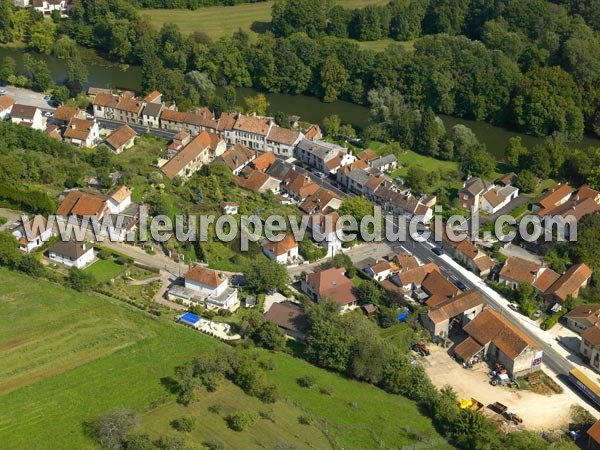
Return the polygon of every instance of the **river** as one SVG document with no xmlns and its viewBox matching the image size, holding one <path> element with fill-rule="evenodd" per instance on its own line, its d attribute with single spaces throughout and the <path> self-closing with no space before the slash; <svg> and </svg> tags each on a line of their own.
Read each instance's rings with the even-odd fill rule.
<svg viewBox="0 0 600 450">
<path fill-rule="evenodd" d="M 322 123 L 323 118 L 335 114 L 339 115 L 345 123 L 349 123 L 358 129 L 363 128 L 368 124 L 369 112 L 367 107 L 344 101 L 325 103 L 315 97 L 304 95 L 297 95 L 273 93 L 265 93 L 270 105 L 269 113 L 280 111 L 288 114 L 301 116 L 302 120 L 317 123 Z M 89 75 L 87 84 L 93 86 L 139 90 L 141 81 L 141 67 L 118 64 L 107 61 L 96 54 L 93 50 L 81 48 L 82 58 L 88 68 Z M 463 124 L 472 129 L 478 138 L 496 158 L 502 159 L 504 155 L 504 149 L 512 136 L 521 136 L 526 147 L 531 147 L 542 142 L 543 138 L 535 137 L 482 122 L 448 116 L 440 115 L 448 129 L 457 124 Z M 51 56 L 37 55 L 36 57 L 45 61 L 48 65 L 55 82 L 59 83 L 64 80 L 66 71 L 66 62 Z M 23 48 L 0 46 L 0 60 L 7 56 L 13 57 L 17 62 L 17 67 L 22 67 Z M 600 139 L 586 137 L 580 142 L 571 144 L 572 147 L 600 147 Z M 257 91 L 251 88 L 237 88 L 238 104 L 246 96 L 256 95 Z"/>
</svg>

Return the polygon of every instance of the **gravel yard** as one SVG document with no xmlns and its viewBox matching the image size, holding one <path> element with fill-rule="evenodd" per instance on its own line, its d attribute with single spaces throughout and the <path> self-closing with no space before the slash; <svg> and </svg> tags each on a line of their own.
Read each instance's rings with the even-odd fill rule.
<svg viewBox="0 0 600 450">
<path fill-rule="evenodd" d="M 568 424 L 570 406 L 575 403 L 585 406 L 595 417 L 599 416 L 598 412 L 584 402 L 568 387 L 562 386 L 565 392 L 548 396 L 540 395 L 524 390 L 519 391 L 499 386 L 495 387 L 490 385 L 487 365 L 483 363 L 477 365 L 470 369 L 465 369 L 458 363 L 449 357 L 446 349 L 436 346 L 430 345 L 431 356 L 422 359 L 426 370 L 433 383 L 439 388 L 449 384 L 457 393 L 459 398 L 475 398 L 484 404 L 484 413 L 492 417 L 497 416 L 487 406 L 495 402 L 503 403 L 511 410 L 515 410 L 524 419 L 523 426 L 528 429 L 552 431 L 558 429 Z"/>
</svg>

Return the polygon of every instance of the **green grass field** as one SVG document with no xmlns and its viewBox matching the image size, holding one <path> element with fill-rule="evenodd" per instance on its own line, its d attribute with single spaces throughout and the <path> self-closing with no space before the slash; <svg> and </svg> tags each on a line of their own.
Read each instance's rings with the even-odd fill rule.
<svg viewBox="0 0 600 450">
<path fill-rule="evenodd" d="M 169 317 L 155 318 L 114 300 L 80 294 L 46 282 L 32 279 L 0 268 L 0 373 L 0 441 L 5 449 L 46 449 L 50 441 L 54 449 L 92 449 L 97 447 L 84 432 L 84 423 L 112 407 L 122 406 L 143 412 L 141 430 L 156 434 L 168 431 L 170 421 L 185 414 L 198 415 L 200 426 L 193 438 L 199 441 L 217 436 L 232 448 L 256 448 L 264 444 L 268 448 L 284 439 L 303 448 L 329 448 L 322 430 L 326 422 L 331 442 L 345 449 L 380 448 L 380 442 L 388 448 L 428 441 L 435 447 L 446 447 L 429 420 L 420 414 L 415 404 L 401 397 L 387 394 L 372 386 L 350 380 L 314 367 L 291 356 L 260 351 L 260 358 L 273 358 L 276 368 L 266 374 L 279 388 L 281 400 L 274 405 L 265 405 L 245 396 L 235 387 L 226 383 L 214 394 L 201 394 L 199 402 L 187 409 L 177 405 L 161 380 L 172 378 L 175 367 L 199 353 L 223 344 L 204 335 L 173 323 Z M 209 416 L 205 410 L 214 402 L 223 403 L 226 407 L 273 412 L 274 421 L 262 419 L 249 430 L 237 434 L 226 429 L 222 417 Z M 314 375 L 318 385 L 311 389 L 301 388 L 295 380 L 306 374 Z M 314 425 L 303 425 L 297 420 L 300 415 L 311 417 Z M 333 393 L 329 396 L 319 392 L 320 387 L 331 387 Z"/>
<path fill-rule="evenodd" d="M 158 29 L 165 23 L 176 23 L 184 33 L 189 34 L 199 30 L 214 39 L 224 36 L 228 36 L 239 29 L 256 34 L 252 29 L 258 30 L 263 29 L 266 24 L 271 21 L 271 13 L 273 1 L 242 4 L 234 6 L 221 6 L 201 8 L 194 11 L 183 9 L 148 9 L 139 11 L 141 15 L 148 18 Z M 365 6 L 369 4 L 386 4 L 388 0 L 341 0 L 337 2 L 347 8 L 356 8 Z"/>
<path fill-rule="evenodd" d="M 84 272 L 91 273 L 98 282 L 102 283 L 107 282 L 115 277 L 124 270 L 123 266 L 118 264 L 110 258 L 106 260 L 99 260 L 95 262 L 90 266 L 84 269 Z"/>
</svg>

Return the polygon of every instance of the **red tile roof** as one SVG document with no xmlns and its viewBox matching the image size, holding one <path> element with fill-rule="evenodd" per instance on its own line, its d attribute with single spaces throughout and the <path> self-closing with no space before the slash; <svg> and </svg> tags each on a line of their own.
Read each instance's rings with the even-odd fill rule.
<svg viewBox="0 0 600 450">
<path fill-rule="evenodd" d="M 525 334 L 518 329 L 497 312 L 490 310 L 484 310 L 462 329 L 479 343 L 483 345 L 493 342 L 496 347 L 510 358 L 514 360 L 529 346 L 535 349 L 539 348 L 535 342 Z"/>
<path fill-rule="evenodd" d="M 210 145 L 210 137 L 205 136 L 206 132 L 203 132 L 195 138 L 178 153 L 165 164 L 161 169 L 169 178 L 173 178 L 179 175 L 183 169 L 189 165 L 193 161 L 200 157 L 203 152 L 208 152 Z"/>
<path fill-rule="evenodd" d="M 91 216 L 100 217 L 104 212 L 106 208 L 106 197 L 102 195 L 91 194 L 80 191 L 74 190 L 68 193 L 57 209 L 57 215 L 66 216 L 73 214 L 80 216 Z"/>
<path fill-rule="evenodd" d="M 580 288 L 592 277 L 592 269 L 583 263 L 571 266 L 545 293 L 554 295 L 555 296 L 564 302 L 570 296 L 574 298 L 578 297 Z"/>
<path fill-rule="evenodd" d="M 519 283 L 526 283 L 533 284 L 538 271 L 541 267 L 541 265 L 535 262 L 521 258 L 512 256 L 507 258 L 500 272 L 500 276 Z"/>
<path fill-rule="evenodd" d="M 15 100 L 9 96 L 3 95 L 1 96 L 0 97 L 0 110 L 4 110 L 7 109 L 15 104 Z"/>
<path fill-rule="evenodd" d="M 93 105 L 107 107 L 123 111 L 134 113 L 139 113 L 143 105 L 142 101 L 125 93 L 121 96 L 110 94 L 98 93 L 94 99 Z"/>
<path fill-rule="evenodd" d="M 291 250 L 298 247 L 298 244 L 292 235 L 286 234 L 282 240 L 275 242 L 269 241 L 265 241 L 261 246 L 266 249 L 272 253 L 276 256 L 280 256 L 286 254 Z"/>
<path fill-rule="evenodd" d="M 268 136 L 268 140 L 283 144 L 292 145 L 297 141 L 300 134 L 298 131 L 276 126 L 273 126 L 270 131 Z"/>
<path fill-rule="evenodd" d="M 257 170 L 263 172 L 269 168 L 276 160 L 274 153 L 270 152 L 264 152 L 252 161 L 253 167 Z"/>
<path fill-rule="evenodd" d="M 190 280 L 215 288 L 219 287 L 222 283 L 226 280 L 223 274 L 199 265 L 190 269 L 184 276 L 186 280 Z"/>
<path fill-rule="evenodd" d="M 74 117 L 70 120 L 68 125 L 64 133 L 64 138 L 74 139 L 78 140 L 83 141 L 87 140 L 96 122 L 92 120 L 87 120 L 79 119 Z"/>
<path fill-rule="evenodd" d="M 351 279 L 345 277 L 345 268 L 329 268 L 331 269 L 321 270 L 308 275 L 306 281 L 315 292 L 321 297 L 327 297 L 343 306 L 358 300 L 354 292 L 354 286 Z"/>
<path fill-rule="evenodd" d="M 132 128 L 127 125 L 123 125 L 112 133 L 106 138 L 106 142 L 114 149 L 118 149 L 124 145 L 128 143 L 138 135 Z"/>
</svg>

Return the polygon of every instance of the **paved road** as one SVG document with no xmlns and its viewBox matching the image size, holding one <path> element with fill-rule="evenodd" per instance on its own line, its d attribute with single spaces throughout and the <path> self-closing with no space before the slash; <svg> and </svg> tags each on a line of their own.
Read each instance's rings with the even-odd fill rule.
<svg viewBox="0 0 600 450">
<path fill-rule="evenodd" d="M 476 289 L 481 291 L 488 305 L 508 319 L 515 326 L 534 340 L 544 352 L 543 361 L 545 365 L 558 375 L 565 375 L 574 367 L 566 358 L 567 352 L 557 343 L 552 335 L 542 330 L 531 320 L 519 313 L 514 312 L 507 307 L 509 301 L 492 289 L 479 277 L 461 266 L 446 254 L 439 256 L 430 251 L 436 245 L 430 242 L 417 242 L 409 236 L 407 243 L 389 243 L 390 250 L 397 251 L 407 250 L 412 253 L 424 263 L 433 262 L 437 264 L 444 275 L 453 282 L 460 281 L 469 289 Z"/>
</svg>

